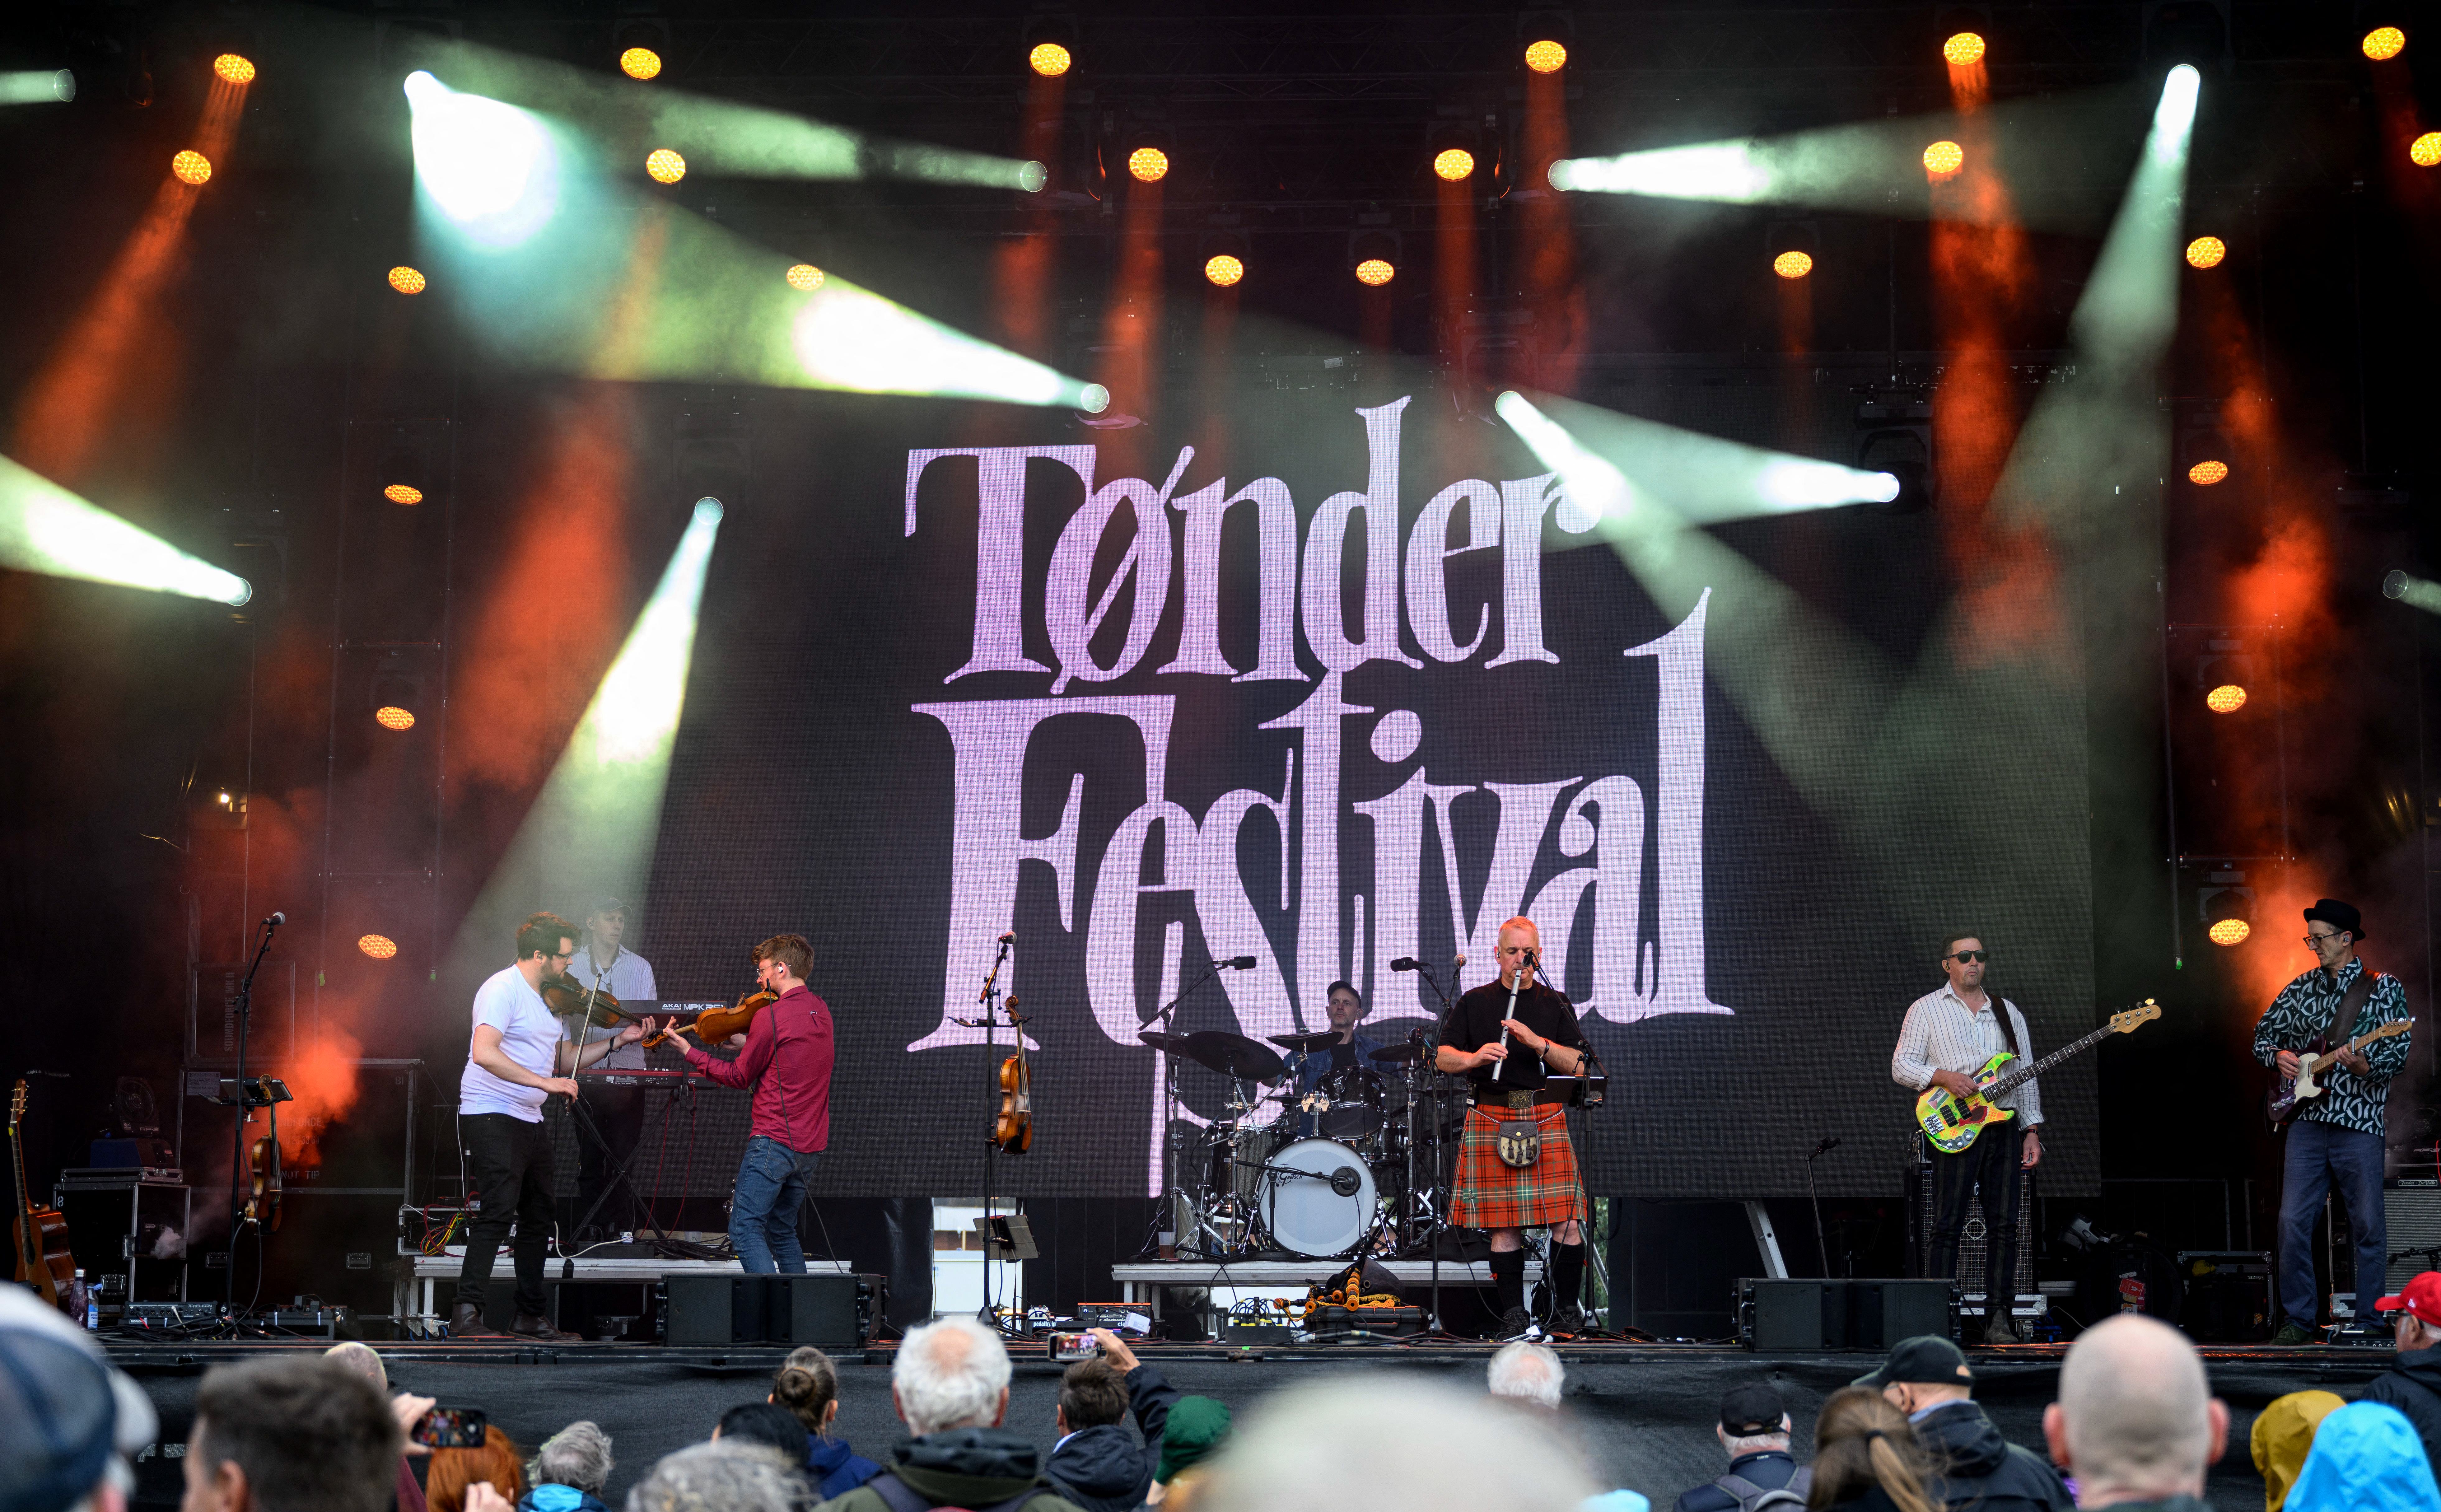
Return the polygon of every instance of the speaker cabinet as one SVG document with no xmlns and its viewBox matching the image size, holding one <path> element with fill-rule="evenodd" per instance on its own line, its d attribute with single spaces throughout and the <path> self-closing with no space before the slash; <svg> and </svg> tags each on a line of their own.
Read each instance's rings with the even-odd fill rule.
<svg viewBox="0 0 2441 1512">
<path fill-rule="evenodd" d="M 2400 1178 L 2385 1181 L 2386 1236 L 2388 1253 L 2400 1257 L 2388 1262 L 2387 1289 L 2394 1294 L 2413 1276 L 2426 1270 L 2441 1269 L 2441 1182 L 2430 1178 Z"/>
<path fill-rule="evenodd" d="M 720 1345 L 752 1343 L 844 1349 L 862 1347 L 858 1306 L 859 1278 L 853 1274 L 758 1275 L 726 1274 L 674 1274 L 663 1277 L 663 1341 L 671 1345 Z"/>
<path fill-rule="evenodd" d="M 1920 1132 L 1910 1138 L 1911 1156 L 1905 1173 L 1910 1222 L 1910 1263 L 1917 1275 L 1929 1276 L 1928 1257 L 1935 1213 L 1935 1184 L 1931 1179 L 1930 1157 Z M 1950 1278 L 1967 1294 L 1980 1295 L 1985 1290 L 1990 1246 L 1993 1241 L 1992 1223 L 1987 1219 L 1980 1187 L 1969 1197 L 1955 1276 Z M 2034 1264 L 2037 1247 L 2037 1201 L 2034 1171 L 2021 1167 L 2014 1174 L 2018 1184 L 2018 1235 L 2012 1289 L 2020 1296 L 2035 1293 Z"/>
<path fill-rule="evenodd" d="M 1745 1279 L 1739 1283 L 1739 1321 L 1741 1341 L 1756 1351 L 1886 1350 L 1901 1339 L 1925 1335 L 1956 1336 L 1949 1284 L 1936 1279 L 1862 1278 L 1823 1280 Z"/>
</svg>

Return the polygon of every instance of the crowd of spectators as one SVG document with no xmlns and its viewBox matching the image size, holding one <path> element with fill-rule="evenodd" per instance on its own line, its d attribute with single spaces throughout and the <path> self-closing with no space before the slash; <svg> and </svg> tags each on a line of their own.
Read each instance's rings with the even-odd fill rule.
<svg viewBox="0 0 2441 1512">
<path fill-rule="evenodd" d="M 1480 1394 L 1399 1373 L 1341 1376 L 1273 1394 L 1239 1426 L 1219 1399 L 1182 1394 L 1113 1332 L 1094 1330 L 1100 1352 L 1063 1373 L 1044 1453 L 1037 1433 L 1008 1424 L 1012 1365 L 1000 1337 L 972 1319 L 950 1317 L 911 1330 L 895 1355 L 889 1395 L 907 1435 L 876 1462 L 837 1436 L 841 1374 L 818 1349 L 789 1355 L 766 1399 L 730 1407 L 704 1441 L 661 1457 L 625 1494 L 625 1512 L 1650 1512 L 1643 1493 L 1601 1483 L 1584 1425 L 1568 1411 L 1566 1363 L 1545 1344 L 1517 1341 L 1492 1357 Z M 2203 1512 L 2206 1474 L 2223 1453 L 2231 1420 L 2185 1336 L 2151 1318 L 2125 1314 L 2088 1329 L 2068 1350 L 2042 1422 L 2043 1453 L 2007 1439 L 1976 1400 L 1972 1363 L 1945 1338 L 1903 1340 L 1876 1367 L 1821 1400 L 1804 1450 L 1789 1401 L 1769 1379 L 1739 1382 L 1721 1399 L 1714 1432 L 1725 1466 L 1714 1479 L 1678 1493 L 1673 1512 Z M 380 1355 L 358 1343 L 324 1354 L 274 1354 L 213 1368 L 201 1378 L 180 1463 L 185 1512 L 610 1512 L 604 1496 L 617 1463 L 611 1437 L 591 1420 L 569 1423 L 527 1457 L 497 1424 L 473 1448 L 419 1445 L 432 1398 L 390 1391 Z M 2268 1403 L 2250 1433 L 2268 1512 L 2441 1512 L 2431 1435 L 2441 1423 L 2441 1273 L 2429 1273 L 2378 1305 L 2396 1314 L 2397 1362 L 2350 1405 L 2329 1391 L 2299 1391 Z M 154 1447 L 158 1420 L 146 1396 L 80 1329 L 18 1287 L 0 1287 L 0 1512 L 127 1512 L 133 1456 Z"/>
</svg>

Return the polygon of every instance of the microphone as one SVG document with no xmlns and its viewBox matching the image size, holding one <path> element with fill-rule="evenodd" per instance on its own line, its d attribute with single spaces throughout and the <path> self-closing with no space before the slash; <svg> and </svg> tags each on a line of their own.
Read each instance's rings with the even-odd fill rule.
<svg viewBox="0 0 2441 1512">
<path fill-rule="evenodd" d="M 1813 1154 L 1817 1157 L 1840 1146 L 1842 1141 L 1837 1138 L 1825 1137 Z"/>
<path fill-rule="evenodd" d="M 285 921 L 284 911 L 276 911 L 265 920 L 266 927 L 275 927 L 284 925 Z"/>
<path fill-rule="evenodd" d="M 1254 968 L 1257 964 L 1257 958 L 1252 955 L 1241 955 L 1237 957 L 1214 963 L 1216 965 L 1225 968 L 1241 970 Z"/>
<path fill-rule="evenodd" d="M 1004 945 L 1009 945 L 1014 943 L 1016 939 L 1016 934 L 1012 931 L 1004 934 L 999 937 L 998 943 Z"/>
<path fill-rule="evenodd" d="M 1362 1187 L 1362 1178 L 1354 1168 L 1343 1166 L 1335 1169 L 1327 1179 L 1334 1195 L 1344 1197 L 1354 1196 Z"/>
<path fill-rule="evenodd" d="M 1468 961 L 1467 955 L 1462 952 L 1455 956 L 1453 965 L 1454 972 L 1466 964 Z"/>
<path fill-rule="evenodd" d="M 1401 957 L 1390 962 L 1390 968 L 1395 972 L 1408 972 L 1418 970 L 1419 963 L 1414 957 Z"/>
</svg>

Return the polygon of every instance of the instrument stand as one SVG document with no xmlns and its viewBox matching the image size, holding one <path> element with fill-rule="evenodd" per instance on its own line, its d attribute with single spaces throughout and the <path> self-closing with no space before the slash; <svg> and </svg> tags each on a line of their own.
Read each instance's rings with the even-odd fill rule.
<svg viewBox="0 0 2441 1512">
<path fill-rule="evenodd" d="M 606 1188 L 575 1226 L 581 1230 L 614 1190 L 623 1193 L 632 1204 L 651 1217 L 650 1209 L 633 1184 L 630 1169 L 638 1152 L 613 1164 Z M 709 1259 L 717 1257 L 710 1247 L 671 1237 L 661 1232 L 657 1217 L 650 1227 L 631 1231 L 649 1235 L 647 1242 L 657 1255 L 672 1259 Z M 590 1110 L 580 1097 L 570 1100 L 570 1115 L 581 1138 L 589 1140 L 608 1157 L 613 1155 Z M 573 1255 L 563 1249 L 564 1280 L 572 1279 Z"/>
<path fill-rule="evenodd" d="M 1141 1260 L 1158 1258 L 1160 1234 L 1166 1220 L 1176 1226 L 1179 1200 L 1185 1195 L 1178 1180 L 1178 1157 L 1185 1143 L 1178 1125 L 1178 1055 L 1165 1049 L 1164 1107 L 1164 1185 L 1150 1224 L 1135 1258 Z M 1185 998 L 1218 975 L 1221 963 L 1212 961 L 1196 979 L 1143 1023 L 1159 1022 L 1163 1034 L 1174 1034 L 1174 1017 Z M 1173 1250 L 1183 1249 L 1184 1232 L 1173 1226 Z M 1292 1002 L 1292 1011 L 1301 1028 L 1302 1020 Z M 1199 1228 L 1203 1226 L 1202 1214 L 1196 1215 Z"/>
<path fill-rule="evenodd" d="M 1440 1297 L 1440 1264 L 1443 1234 L 1452 1232 L 1442 1179 L 1442 1156 L 1445 1099 L 1450 1091 L 1437 1063 L 1437 1032 L 1427 1035 L 1416 1080 L 1409 1086 L 1408 1106 L 1409 1128 L 1409 1190 L 1406 1200 L 1421 1203 L 1429 1217 L 1419 1238 L 1410 1238 L 1403 1251 L 1411 1255 L 1417 1243 L 1423 1244 L 1431 1266 L 1429 1283 L 1430 1308 L 1422 1340 L 1457 1342 L 1457 1337 L 1444 1326 Z M 1428 1126 L 1431 1132 L 1432 1181 L 1419 1189 L 1414 1179 L 1417 1158 L 1425 1141 L 1417 1138 L 1417 1111 L 1429 1097 Z M 1445 1021 L 1453 1003 L 1427 963 L 1418 961 L 1417 971 L 1442 1004 L 1441 1021 Z"/>
<path fill-rule="evenodd" d="M 1001 1104 L 1000 1067 L 995 1036 L 1001 1014 L 997 978 L 1009 955 L 1014 933 L 1002 935 L 995 957 L 978 998 L 984 1011 L 979 1018 L 952 1017 L 951 1021 L 965 1027 L 985 1029 L 985 1114 L 984 1133 L 984 1215 L 982 1230 L 985 1242 L 983 1274 L 983 1300 L 978 1320 L 1006 1338 L 1025 1337 L 1022 1317 L 1013 1324 L 1001 1320 L 994 1300 L 992 1268 L 995 1252 L 992 1242 L 996 1201 L 996 1158 L 999 1151 L 998 1128 Z M 1023 1019 L 1016 1016 L 1016 1000 L 1010 999 L 1005 1018 L 1022 1047 Z"/>
<path fill-rule="evenodd" d="M 1820 1256 L 1823 1277 L 1829 1280 L 1833 1272 L 1822 1218 L 1815 1170 L 1816 1161 L 1838 1143 L 1837 1140 L 1826 1138 L 1805 1159 L 1805 1163 L 1812 1212 L 1817 1241 L 1817 1252 Z"/>
<path fill-rule="evenodd" d="M 225 1273 L 225 1315 L 235 1317 L 234 1291 L 237 1268 L 236 1244 L 244 1225 L 244 1205 L 240 1199 L 241 1184 L 246 1173 L 245 1132 L 254 1107 L 267 1104 L 255 1104 L 244 1090 L 253 981 L 280 924 L 284 922 L 284 912 L 276 912 L 263 921 L 262 937 L 238 991 L 237 1012 L 240 1031 L 235 1080 L 240 1090 L 237 1122 L 233 1129 L 231 1186 L 231 1227 L 226 1253 L 227 1262 Z"/>
</svg>

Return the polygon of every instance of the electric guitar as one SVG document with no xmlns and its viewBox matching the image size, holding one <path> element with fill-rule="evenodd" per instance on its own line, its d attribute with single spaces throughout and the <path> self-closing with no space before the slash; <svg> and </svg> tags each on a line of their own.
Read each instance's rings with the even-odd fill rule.
<svg viewBox="0 0 2441 1512">
<path fill-rule="evenodd" d="M 2313 1080 L 2315 1072 L 2327 1067 L 2343 1054 L 2356 1053 L 2380 1039 L 2413 1031 L 2413 1019 L 2400 1019 L 2379 1025 L 2332 1051 L 2298 1053 L 2299 1073 L 2294 1079 L 2278 1078 L 2266 1093 L 2265 1115 L 2270 1129 L 2278 1133 L 2297 1115 L 2304 1101 L 2322 1095 L 2324 1089 Z"/>
<path fill-rule="evenodd" d="M 2139 1005 L 2115 1013 L 2103 1027 L 2031 1065 L 2016 1065 L 2017 1057 L 2005 1051 L 1994 1054 L 1974 1075 L 1978 1091 L 1963 1099 L 1936 1086 L 1928 1088 L 1916 1101 L 1916 1118 L 1928 1142 L 1943 1153 L 1957 1154 L 1972 1146 L 1984 1125 L 2013 1118 L 2014 1110 L 1996 1107 L 1993 1100 L 2006 1095 L 2021 1084 L 2095 1046 L 2111 1035 L 2132 1033 L 2136 1028 L 2161 1016 L 2162 1010 L 2149 998 Z"/>
</svg>

